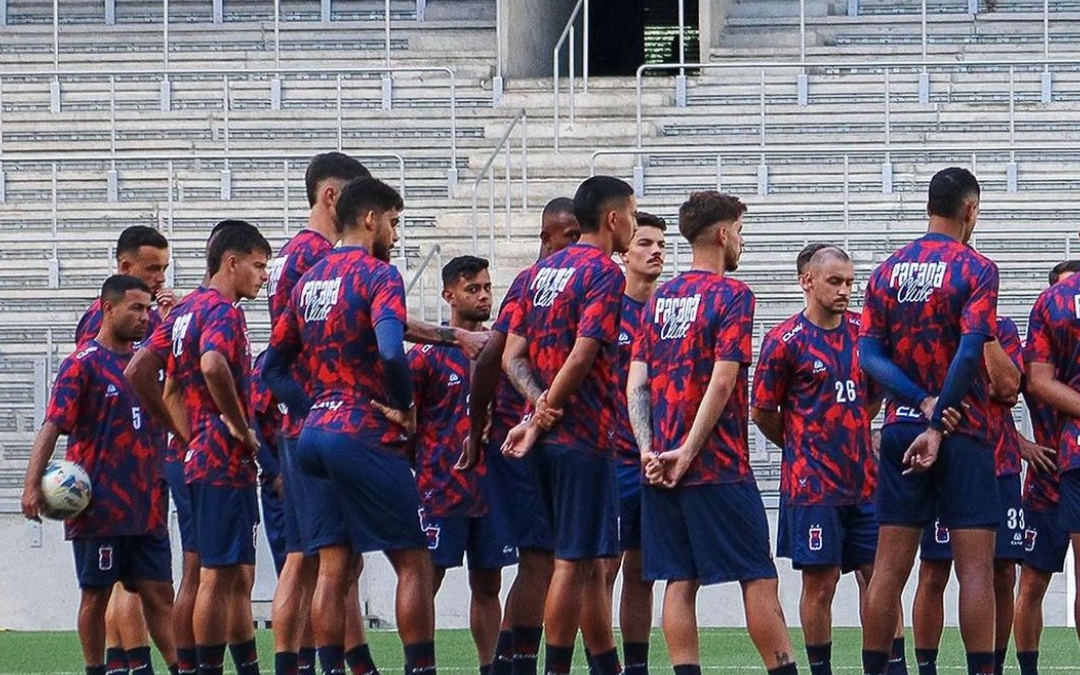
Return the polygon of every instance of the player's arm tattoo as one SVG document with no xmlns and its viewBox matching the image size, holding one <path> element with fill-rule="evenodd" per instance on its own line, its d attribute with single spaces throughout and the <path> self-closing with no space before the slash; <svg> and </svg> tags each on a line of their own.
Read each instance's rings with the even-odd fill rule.
<svg viewBox="0 0 1080 675">
<path fill-rule="evenodd" d="M 409 318 L 407 322 L 407 328 L 404 337 L 411 342 L 422 344 L 432 344 L 448 346 L 455 346 L 457 342 L 457 334 L 455 328 L 448 326 L 440 326 Z"/>
<path fill-rule="evenodd" d="M 543 393 L 543 389 L 538 385 L 533 374 L 528 356 L 514 356 L 506 363 L 506 374 L 515 388 L 532 403 L 536 402 Z"/>
<path fill-rule="evenodd" d="M 651 400 L 650 389 L 647 383 L 643 383 L 634 387 L 628 391 L 628 412 L 633 433 L 639 448 L 643 452 L 648 452 L 652 450 L 651 407 Z"/>
</svg>

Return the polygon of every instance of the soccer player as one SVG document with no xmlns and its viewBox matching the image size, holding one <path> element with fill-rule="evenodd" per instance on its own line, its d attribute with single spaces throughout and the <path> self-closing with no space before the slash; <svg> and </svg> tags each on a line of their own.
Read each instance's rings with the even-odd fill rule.
<svg viewBox="0 0 1080 675">
<path fill-rule="evenodd" d="M 502 568 L 516 563 L 505 519 L 492 511 L 485 463 L 465 472 L 455 468 L 468 433 L 470 360 L 457 348 L 433 345 L 416 345 L 409 351 L 417 418 L 414 465 L 424 511 L 423 525 L 435 567 L 435 593 L 439 590 L 447 569 L 460 566 L 467 552 L 471 595 L 470 628 L 478 654 L 481 675 L 489 675 L 501 620 L 500 588 Z M 451 307 L 449 325 L 472 331 L 480 330 L 491 313 L 491 283 L 487 260 L 470 256 L 454 257 L 442 270 L 443 298 Z"/>
<path fill-rule="evenodd" d="M 276 323 L 267 354 L 264 377 L 277 397 L 293 411 L 307 414 L 296 452 L 301 471 L 330 477 L 331 496 L 346 513 L 347 541 L 320 546 L 318 574 L 310 613 L 320 662 L 325 673 L 344 671 L 344 600 L 358 556 L 366 551 L 385 551 L 398 576 L 396 621 L 404 646 L 407 675 L 435 672 L 434 647 L 433 566 L 419 518 L 421 507 L 405 444 L 415 427 L 411 377 L 403 344 L 406 321 L 403 284 L 399 272 L 388 263 L 403 202 L 395 190 L 377 179 L 357 179 L 346 184 L 336 202 L 337 219 L 342 228 L 341 245 L 309 269 L 296 285 L 283 319 Z M 307 359 L 311 375 L 305 386 L 290 377 L 290 368 L 297 359 Z"/>
<path fill-rule="evenodd" d="M 643 328 L 634 349 L 627 387 L 629 414 L 648 484 L 642 487 L 642 554 L 645 579 L 667 581 L 663 604 L 663 630 L 677 675 L 701 675 L 696 615 L 696 597 L 700 586 L 732 581 L 740 582 L 749 635 L 771 675 L 797 673 L 789 637 L 777 591 L 777 573 L 771 557 L 766 512 L 750 468 L 748 442 L 748 375 L 753 327 L 754 297 L 748 286 L 725 275 L 737 268 L 743 246 L 742 217 L 747 207 L 735 196 L 708 191 L 692 193 L 679 210 L 679 231 L 692 248 L 691 269 L 659 287 L 646 309 Z"/>
<path fill-rule="evenodd" d="M 1080 556 L 1080 455 L 1077 446 L 1080 435 L 1080 326 L 1077 317 L 1077 307 L 1080 302 L 1080 275 L 1074 274 L 1043 291 L 1032 308 L 1028 326 L 1028 337 L 1024 352 L 1028 381 L 1028 393 L 1039 403 L 1050 407 L 1054 412 L 1058 430 L 1059 506 L 1058 527 L 1069 533 L 1074 554 Z M 1080 599 L 1076 600 L 1073 614 L 1080 619 Z M 1076 573 L 1080 579 L 1080 565 Z"/>
<path fill-rule="evenodd" d="M 105 675 L 106 607 L 117 581 L 138 595 L 151 635 L 173 673 L 177 672 L 172 626 L 173 593 L 167 515 L 167 494 L 157 439 L 122 372 L 133 354 L 133 344 L 145 338 L 153 298 L 148 286 L 136 277 L 115 274 L 104 282 L 99 299 L 101 318 L 97 335 L 81 344 L 60 366 L 44 423 L 35 440 L 25 478 L 22 507 L 25 516 L 36 520 L 44 500 L 40 482 L 60 434 L 68 435 L 66 458 L 80 465 L 90 476 L 93 492 L 90 504 L 81 514 L 65 523 L 65 537 L 72 541 L 81 596 L 78 631 L 88 675 Z M 148 646 L 128 645 L 130 670 L 141 675 L 153 673 Z"/>
<path fill-rule="evenodd" d="M 628 251 L 621 255 L 625 271 L 626 285 L 621 308 L 618 344 L 616 420 L 610 433 L 615 447 L 617 485 L 619 497 L 619 537 L 621 558 L 604 559 L 589 583 L 589 597 L 583 609 L 582 624 L 597 622 L 595 626 L 611 625 L 613 589 L 620 567 L 624 570 L 619 612 L 624 654 L 624 672 L 633 675 L 647 675 L 649 644 L 652 625 L 652 582 L 643 579 L 641 564 L 641 459 L 631 428 L 626 405 L 626 383 L 633 345 L 640 332 L 645 305 L 651 297 L 664 267 L 666 221 L 656 216 L 640 211 L 635 213 L 636 226 Z"/>
<path fill-rule="evenodd" d="M 254 412 L 254 428 L 260 444 L 258 455 L 259 475 L 259 492 L 263 526 L 274 564 L 276 573 L 279 578 L 286 558 L 286 546 L 284 528 L 284 482 L 280 467 L 280 434 L 284 416 L 284 406 L 280 406 L 261 377 L 262 368 L 265 358 L 265 351 L 256 356 L 252 372 L 252 408 Z"/>
<path fill-rule="evenodd" d="M 207 261 L 210 278 L 204 289 L 185 299 L 184 307 L 153 333 L 145 350 L 154 355 L 145 362 L 170 360 L 168 375 L 182 394 L 185 419 L 176 421 L 155 388 L 146 386 L 144 368 L 135 362 L 127 369 L 143 401 L 188 442 L 183 471 L 190 494 L 195 542 L 201 564 L 192 620 L 200 675 L 220 674 L 227 644 L 240 675 L 259 673 L 250 609 L 250 597 L 258 522 L 255 455 L 260 447 L 251 426 L 251 358 L 244 315 L 237 302 L 256 297 L 267 277 L 266 266 L 272 251 L 258 229 L 239 220 L 211 237 Z M 220 513 L 231 513 L 232 518 L 221 520 Z"/>
<path fill-rule="evenodd" d="M 470 382 L 470 421 L 469 438 L 457 468 L 465 471 L 477 466 L 482 457 L 489 475 L 491 513 L 506 519 L 518 554 L 518 569 L 507 596 L 491 675 L 535 675 L 542 630 L 543 612 L 552 571 L 554 546 L 549 524 L 541 512 L 533 478 L 525 463 L 504 457 L 500 449 L 510 430 L 524 415 L 526 402 L 502 370 L 501 364 L 512 315 L 516 311 L 526 281 L 531 271 L 530 266 L 516 276 L 502 301 L 489 341 L 477 358 Z M 542 212 L 538 261 L 578 241 L 581 231 L 573 211 L 573 199 L 561 197 L 550 200 Z"/>
<path fill-rule="evenodd" d="M 1014 321 L 998 316 L 996 340 L 985 343 L 984 354 L 991 400 L 990 421 L 996 443 L 994 454 L 1001 514 L 1001 521 L 996 534 L 994 573 L 995 603 L 995 672 L 1000 675 L 1013 623 L 1013 594 L 1015 586 L 1015 566 L 1023 557 L 1024 514 L 1022 509 L 1020 477 L 1021 439 L 1013 421 L 1011 409 L 1015 404 L 1022 371 L 1022 348 L 1018 330 Z M 913 617 L 917 659 L 920 675 L 935 675 L 938 647 L 944 624 L 944 593 L 951 573 L 953 556 L 948 528 L 937 522 L 924 529 L 920 546 L 920 568 L 913 608 Z"/>
<path fill-rule="evenodd" d="M 1037 675 L 1040 639 L 1043 625 L 1043 601 L 1053 574 L 1062 572 L 1069 545 L 1069 532 L 1059 527 L 1059 483 L 1056 457 L 1059 444 L 1057 421 L 1054 409 L 1025 391 L 1024 400 L 1030 414 L 1034 444 L 1021 437 L 1021 446 L 1027 466 L 1022 505 L 1025 518 L 1024 554 L 1015 604 L 1015 635 L 1017 658 L 1022 675 Z M 1080 260 L 1059 262 L 1049 272 L 1049 285 L 1054 285 L 1080 272 Z"/>
<path fill-rule="evenodd" d="M 612 252 L 625 253 L 633 236 L 635 204 L 632 187 L 619 179 L 596 175 L 583 182 L 574 196 L 574 212 L 582 233 L 579 242 L 538 262 L 530 272 L 510 327 L 502 363 L 511 381 L 530 403 L 535 414 L 509 433 L 502 451 L 514 457 L 529 457 L 545 515 L 549 518 L 554 540 L 554 567 L 545 606 L 546 674 L 561 675 L 570 671 L 575 639 L 579 626 L 599 675 L 611 675 L 621 671 L 610 625 L 592 625 L 580 622 L 585 586 L 597 560 L 618 555 L 618 509 L 610 434 L 614 420 L 607 402 L 614 398 L 619 313 L 625 285 L 624 275 L 610 257 Z"/>
<path fill-rule="evenodd" d="M 928 202 L 929 232 L 891 255 L 873 272 L 866 289 L 859 345 L 860 363 L 864 370 L 889 392 L 881 444 L 876 505 L 880 530 L 874 571 L 864 604 L 863 667 L 866 675 L 884 674 L 898 617 L 900 593 L 910 573 L 923 528 L 936 518 L 950 530 L 960 590 L 960 620 L 970 674 L 994 672 L 994 594 L 993 579 L 994 531 L 1000 519 L 993 451 L 990 399 L 986 377 L 980 373 L 985 343 L 995 336 L 998 272 L 994 263 L 967 246 L 978 215 L 980 190 L 976 178 L 964 168 L 945 168 L 930 181 Z M 968 405 L 955 431 L 945 438 L 943 416 L 947 408 L 958 409 L 962 401 Z"/>
<path fill-rule="evenodd" d="M 865 578 L 871 578 L 878 531 L 873 505 L 875 482 L 869 425 L 882 401 L 859 368 L 857 350 L 860 316 L 848 310 L 856 271 L 847 253 L 834 246 L 823 246 L 813 254 L 800 275 L 800 283 L 807 296 L 807 308 L 770 330 L 764 339 L 755 374 L 751 418 L 767 438 L 783 450 L 780 487 L 781 503 L 777 539 L 777 555 L 789 558 L 802 577 L 800 614 L 811 671 L 816 675 L 831 674 L 831 607 L 841 573 L 860 570 Z"/>
<path fill-rule="evenodd" d="M 116 244 L 117 273 L 132 276 L 141 280 L 148 286 L 157 306 L 150 314 L 146 336 L 150 334 L 175 304 L 177 300 L 173 291 L 164 287 L 165 273 L 170 265 L 168 240 L 154 228 L 139 225 L 126 228 L 120 235 Z M 110 599 L 106 614 L 106 664 L 111 669 L 127 669 L 125 648 L 130 650 L 148 648 L 149 639 L 138 596 L 125 590 L 122 584 L 117 584 Z M 100 330 L 103 318 L 101 301 L 98 297 L 85 312 L 76 327 L 75 344 L 79 345 L 94 338 Z M 158 437 L 157 445 L 163 455 L 166 451 L 166 436 L 163 431 Z"/>
<path fill-rule="evenodd" d="M 304 423 L 304 417 L 291 410 L 285 416 L 279 440 L 285 497 L 284 529 L 286 556 L 274 595 L 272 610 L 275 651 L 275 672 L 279 675 L 291 675 L 295 668 L 301 674 L 315 672 L 315 654 L 309 613 L 318 567 L 318 558 L 310 541 L 345 543 L 344 517 L 338 505 L 332 502 L 311 506 L 309 495 L 327 494 L 331 489 L 327 480 L 308 476 L 298 468 L 296 457 L 296 444 Z M 282 320 L 295 285 L 307 270 L 331 251 L 341 234 L 335 210 L 337 200 L 345 184 L 352 180 L 372 176 L 367 168 L 354 158 L 339 152 L 317 154 L 310 162 L 305 173 L 305 184 L 310 210 L 306 226 L 285 244 L 270 265 L 267 292 L 271 327 Z M 359 602 L 357 579 L 362 568 L 362 558 L 358 558 L 345 604 L 345 636 L 346 660 L 353 675 L 361 675 L 375 670 L 366 638 Z M 294 364 L 293 377 L 304 382 L 310 376 L 303 359 Z M 325 511 L 320 518 L 308 514 L 321 508 Z M 313 531 L 306 527 L 313 523 L 317 526 Z"/>
</svg>

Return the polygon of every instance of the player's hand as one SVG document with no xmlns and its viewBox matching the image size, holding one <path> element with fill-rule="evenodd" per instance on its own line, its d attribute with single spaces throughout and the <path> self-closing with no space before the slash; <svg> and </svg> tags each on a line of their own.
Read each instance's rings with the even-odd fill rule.
<svg viewBox="0 0 1080 675">
<path fill-rule="evenodd" d="M 457 462 L 454 467 L 454 470 L 463 472 L 472 470 L 482 461 L 483 455 L 482 443 L 484 439 L 478 438 L 474 440 L 472 433 L 463 441 L 462 448 L 462 452 Z"/>
<path fill-rule="evenodd" d="M 929 427 L 919 435 L 911 444 L 903 456 L 903 465 L 909 468 L 903 471 L 903 475 L 925 472 L 933 465 L 937 458 L 944 435 L 943 432 Z"/>
<path fill-rule="evenodd" d="M 280 501 L 285 498 L 284 487 L 284 481 L 283 477 L 280 473 L 271 483 L 270 488 Z"/>
<path fill-rule="evenodd" d="M 680 446 L 679 448 L 661 453 L 656 457 L 656 461 L 663 466 L 659 481 L 659 485 L 666 488 L 674 488 L 686 473 L 694 457 L 686 446 Z"/>
<path fill-rule="evenodd" d="M 661 485 L 663 478 L 664 467 L 663 463 L 659 461 L 656 453 L 650 452 L 642 456 L 642 463 L 646 480 L 652 485 Z"/>
<path fill-rule="evenodd" d="M 946 408 L 942 414 L 942 424 L 944 436 L 955 431 L 958 427 L 964 412 L 970 409 L 970 405 L 962 401 L 960 410 L 952 407 Z M 920 405 L 920 409 L 927 420 L 931 420 L 938 401 L 938 397 L 926 397 Z"/>
<path fill-rule="evenodd" d="M 563 416 L 563 411 L 549 406 L 547 402 L 547 390 L 540 395 L 535 404 L 534 419 L 543 431 L 547 431 L 554 427 Z"/>
<path fill-rule="evenodd" d="M 37 522 L 41 522 L 40 511 L 41 513 L 41 507 L 44 502 L 44 495 L 41 485 L 41 481 L 27 483 L 24 488 L 21 498 L 21 509 L 23 514 L 26 518 Z"/>
<path fill-rule="evenodd" d="M 403 428 L 406 436 L 411 437 L 415 434 L 416 428 L 416 407 L 412 406 L 407 410 L 402 410 L 391 407 L 379 401 L 372 399 L 371 402 L 372 406 L 391 422 Z"/>
<path fill-rule="evenodd" d="M 1022 458 L 1028 463 L 1029 467 L 1037 473 L 1052 473 L 1056 471 L 1056 450 L 1033 443 L 1021 437 L 1020 444 L 1020 453 Z"/>
<path fill-rule="evenodd" d="M 257 455 L 261 447 L 258 437 L 254 429 L 246 425 L 239 427 L 233 424 L 222 414 L 219 419 L 225 424 L 228 429 L 230 436 L 236 440 L 240 441 L 251 454 L 253 456 Z"/>
<path fill-rule="evenodd" d="M 457 343 L 467 357 L 471 360 L 475 360 L 483 350 L 490 338 L 490 332 L 486 331 L 470 331 L 462 329 L 456 329 Z"/>
<path fill-rule="evenodd" d="M 535 444 L 543 430 L 535 422 L 535 418 L 527 418 L 511 429 L 500 451 L 506 456 L 519 459 L 525 457 Z"/>
<path fill-rule="evenodd" d="M 155 300 L 157 304 L 157 310 L 159 315 L 162 319 L 166 318 L 171 310 L 179 301 L 179 297 L 174 290 L 165 288 L 160 288 L 155 295 Z"/>
</svg>

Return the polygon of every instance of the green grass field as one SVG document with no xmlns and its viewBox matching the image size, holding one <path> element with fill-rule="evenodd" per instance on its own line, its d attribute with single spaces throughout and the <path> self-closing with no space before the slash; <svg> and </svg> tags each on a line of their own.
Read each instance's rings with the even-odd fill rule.
<svg viewBox="0 0 1080 675">
<path fill-rule="evenodd" d="M 1 632 L 0 637 L 0 675 L 81 675 L 83 671 L 77 636 L 73 632 L 43 633 Z M 704 629 L 701 634 L 702 662 L 705 670 L 765 672 L 743 629 Z M 1080 673 L 1080 644 L 1073 629 L 1051 628 L 1044 633 L 1040 669 L 1044 672 Z M 441 630 L 437 636 L 437 653 L 439 670 L 446 673 L 476 673 L 476 659 L 469 634 L 464 630 Z M 833 670 L 838 673 L 857 673 L 860 669 L 860 632 L 856 629 L 838 629 L 834 636 Z M 387 675 L 401 672 L 402 656 L 396 633 L 389 631 L 372 631 L 370 641 L 376 662 Z M 943 638 L 939 663 L 939 672 L 964 672 L 963 652 L 958 630 L 948 629 Z M 661 633 L 655 631 L 652 642 L 651 664 L 653 673 L 671 673 Z M 258 635 L 262 672 L 273 674 L 272 642 L 270 632 L 262 629 Z M 808 673 L 799 631 L 793 631 L 797 659 L 802 673 Z M 585 673 L 583 656 L 579 647 L 575 656 L 575 673 Z M 1015 657 L 1011 650 L 1005 672 L 1016 673 Z M 914 666 L 909 632 L 908 643 L 909 673 L 918 672 Z M 166 672 L 159 658 L 154 665 L 159 675 Z M 227 662 L 226 673 L 233 673 L 232 664 Z"/>
</svg>

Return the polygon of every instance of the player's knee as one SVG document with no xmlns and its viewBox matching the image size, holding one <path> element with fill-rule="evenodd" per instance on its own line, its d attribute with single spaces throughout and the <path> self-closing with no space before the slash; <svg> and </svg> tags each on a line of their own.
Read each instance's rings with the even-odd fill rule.
<svg viewBox="0 0 1080 675">
<path fill-rule="evenodd" d="M 831 606 L 840 575 L 839 569 L 830 568 L 808 573 L 804 572 L 802 580 L 803 584 L 803 597 L 814 606 Z"/>
<path fill-rule="evenodd" d="M 469 572 L 469 581 L 470 589 L 473 595 L 488 600 L 495 599 L 497 602 L 501 588 L 501 570 L 480 570 Z"/>
<path fill-rule="evenodd" d="M 524 549 L 519 554 L 519 574 L 529 585 L 542 585 L 546 587 L 553 573 L 554 561 L 550 552 Z"/>
<path fill-rule="evenodd" d="M 111 593 L 111 588 L 85 588 L 81 590 L 80 612 L 97 617 L 104 621 Z"/>
</svg>

